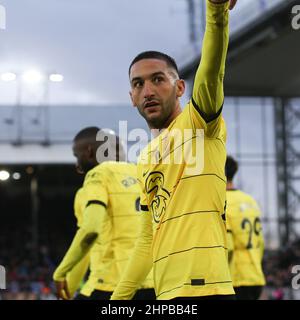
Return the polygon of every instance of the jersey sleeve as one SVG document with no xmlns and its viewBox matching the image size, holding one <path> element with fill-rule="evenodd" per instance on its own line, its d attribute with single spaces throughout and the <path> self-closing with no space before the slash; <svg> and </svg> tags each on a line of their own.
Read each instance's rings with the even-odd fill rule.
<svg viewBox="0 0 300 320">
<path fill-rule="evenodd" d="M 80 227 L 82 222 L 83 217 L 84 199 L 84 195 L 83 188 L 79 188 L 81 189 L 78 189 L 75 195 L 74 202 L 74 214 L 77 220 L 77 226 Z"/>
<path fill-rule="evenodd" d="M 108 177 L 109 173 L 104 168 L 102 169 L 97 168 L 97 170 L 94 169 L 88 172 L 84 182 L 83 187 L 85 195 L 86 206 L 90 205 L 91 204 L 99 204 L 105 206 L 103 207 L 107 207 L 108 201 Z"/>
<path fill-rule="evenodd" d="M 224 99 L 223 81 L 225 72 L 225 64 L 228 46 L 229 36 L 229 14 L 228 5 L 229 1 L 219 4 L 214 4 L 207 0 L 206 29 L 203 41 L 201 60 L 195 78 L 191 103 L 192 102 L 195 121 L 200 123 L 205 129 L 206 134 L 213 137 L 217 135 L 221 124 L 221 115 Z"/>
<path fill-rule="evenodd" d="M 151 250 L 153 234 L 152 231 L 152 217 L 150 212 L 141 212 L 141 227 L 140 234 L 133 252 L 130 259 L 128 263 L 125 271 L 110 300 L 125 300 L 132 299 L 136 291 L 141 285 L 148 275 L 152 268 L 152 259 Z"/>
<path fill-rule="evenodd" d="M 69 292 L 72 298 L 76 292 L 80 287 L 81 284 L 88 269 L 90 260 L 90 255 L 88 254 L 77 264 L 75 266 L 69 273 L 67 273 L 66 279 L 68 287 Z"/>
</svg>

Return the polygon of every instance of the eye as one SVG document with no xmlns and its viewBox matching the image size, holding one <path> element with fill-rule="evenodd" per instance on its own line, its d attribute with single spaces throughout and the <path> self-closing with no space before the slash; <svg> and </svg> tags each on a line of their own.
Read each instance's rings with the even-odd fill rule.
<svg viewBox="0 0 300 320">
<path fill-rule="evenodd" d="M 134 82 L 133 83 L 133 87 L 136 88 L 141 88 L 143 85 L 143 81 L 136 81 Z"/>
<path fill-rule="evenodd" d="M 162 76 L 156 76 L 153 78 L 153 82 L 157 84 L 158 83 L 162 82 L 164 80 Z"/>
</svg>

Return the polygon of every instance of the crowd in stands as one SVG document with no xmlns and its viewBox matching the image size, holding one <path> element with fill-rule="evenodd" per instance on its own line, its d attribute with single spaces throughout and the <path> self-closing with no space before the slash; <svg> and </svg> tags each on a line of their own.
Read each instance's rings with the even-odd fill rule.
<svg viewBox="0 0 300 320">
<path fill-rule="evenodd" d="M 7 229 L 7 233 L 0 233 L 0 265 L 4 266 L 6 271 L 6 290 L 0 290 L 0 300 L 51 300 L 56 299 L 52 277 L 53 272 L 59 260 L 62 256 L 67 244 L 57 238 L 55 242 L 40 245 L 36 247 L 30 239 L 30 234 L 29 230 L 15 231 Z"/>
<path fill-rule="evenodd" d="M 298 265 L 300 266 L 300 239 L 286 245 L 275 251 L 270 251 L 266 250 L 265 252 L 263 265 L 267 283 L 267 287 L 265 291 L 269 295 L 265 298 L 273 300 L 284 300 L 297 299 L 299 298 L 300 290 L 294 290 L 292 287 L 292 278 L 296 276 L 292 272 L 293 266 Z"/>
</svg>

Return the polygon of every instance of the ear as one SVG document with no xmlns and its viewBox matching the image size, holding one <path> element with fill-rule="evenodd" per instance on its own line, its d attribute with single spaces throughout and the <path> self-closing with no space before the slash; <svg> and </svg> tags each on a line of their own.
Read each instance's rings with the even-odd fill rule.
<svg viewBox="0 0 300 320">
<path fill-rule="evenodd" d="M 178 98 L 182 97 L 183 93 L 184 95 L 185 89 L 185 81 L 181 79 L 180 79 L 176 81 L 176 97 Z"/>
<path fill-rule="evenodd" d="M 129 93 L 133 107 L 136 107 L 137 105 L 135 102 L 132 92 L 131 90 Z"/>
<path fill-rule="evenodd" d="M 93 158 L 94 157 L 94 153 L 93 148 L 91 144 L 90 143 L 87 147 L 87 154 L 89 159 Z"/>
</svg>

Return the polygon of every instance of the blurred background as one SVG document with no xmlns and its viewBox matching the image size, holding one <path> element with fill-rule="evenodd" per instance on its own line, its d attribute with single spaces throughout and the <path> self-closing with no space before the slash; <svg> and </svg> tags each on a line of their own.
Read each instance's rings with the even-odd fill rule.
<svg viewBox="0 0 300 320">
<path fill-rule="evenodd" d="M 0 264 L 7 269 L 7 290 L 0 290 L 0 299 L 55 299 L 53 292 L 52 273 L 67 249 L 76 229 L 76 223 L 73 213 L 73 198 L 82 181 L 82 177 L 76 174 L 72 152 L 72 139 L 79 130 L 88 125 L 111 129 L 120 134 L 120 121 L 126 121 L 125 135 L 138 127 L 148 131 L 146 124 L 131 105 L 129 97 L 128 66 L 135 55 L 144 50 L 159 50 L 173 56 L 179 65 L 181 75 L 187 82 L 187 91 L 182 100 L 182 107 L 190 97 L 195 72 L 200 58 L 205 19 L 205 0 L 92 0 L 88 1 L 68 0 L 22 0 L 0 0 L 6 12 L 6 30 L 0 30 Z M 292 8 L 300 2 L 293 0 L 240 0 L 231 15 L 231 38 L 226 69 L 224 114 L 228 131 L 228 152 L 239 161 L 240 167 L 236 182 L 237 186 L 255 197 L 263 211 L 263 224 L 266 246 L 264 265 L 267 283 L 262 299 L 300 299 L 300 290 L 293 290 L 291 284 L 291 267 L 300 263 L 300 71 L 298 62 L 300 54 L 300 31 L 292 27 Z M 145 137 L 139 142 L 146 145 Z M 137 141 L 129 141 L 129 146 Z"/>
</svg>

